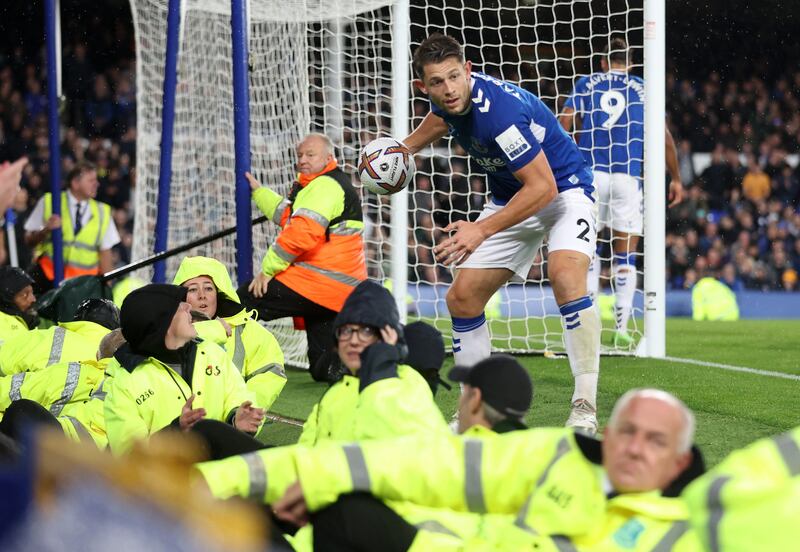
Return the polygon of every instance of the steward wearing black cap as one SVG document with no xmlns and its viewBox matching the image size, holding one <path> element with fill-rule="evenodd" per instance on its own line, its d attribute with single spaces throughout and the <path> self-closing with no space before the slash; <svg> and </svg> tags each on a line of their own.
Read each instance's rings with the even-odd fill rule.
<svg viewBox="0 0 800 552">
<path fill-rule="evenodd" d="M 490 356 L 471 367 L 455 366 L 448 375 L 450 380 L 462 384 L 464 388 L 459 400 L 458 413 L 458 432 L 467 436 L 478 436 L 487 429 L 499 433 L 528 428 L 524 423 L 525 416 L 529 410 L 533 399 L 533 389 L 530 377 L 522 365 L 510 355 L 500 354 Z"/>
<path fill-rule="evenodd" d="M 78 307 L 72 321 L 60 323 L 45 329 L 36 329 L 21 334 L 8 341 L 7 346 L 0 349 L 0 373 L 8 375 L 16 373 L 37 371 L 61 362 L 75 362 L 95 359 L 102 339 L 111 331 L 118 328 L 120 324 L 120 315 L 119 310 L 114 303 L 106 299 L 92 298 L 83 301 Z"/>
<path fill-rule="evenodd" d="M 36 300 L 32 287 L 33 279 L 21 269 L 16 267 L 4 266 L 0 268 L 0 346 L 11 338 L 36 327 L 39 321 L 33 306 Z"/>
<path fill-rule="evenodd" d="M 357 286 L 347 299 L 334 322 L 335 349 L 345 370 L 340 379 L 333 384 L 314 407 L 304 426 L 299 443 L 309 445 L 325 440 L 350 440 L 379 438 L 413 433 L 446 431 L 447 427 L 440 411 L 433 400 L 432 387 L 421 373 L 405 363 L 409 348 L 394 299 L 386 289 L 373 281 L 367 280 Z M 415 351 L 419 363 L 442 366 L 435 346 L 429 354 L 436 358 L 428 359 L 419 351 Z"/>
<path fill-rule="evenodd" d="M 121 310 L 121 329 L 127 343 L 117 350 L 115 357 L 121 366 L 111 383 L 105 403 L 106 428 L 110 447 L 115 454 L 127 451 L 135 441 L 169 426 L 187 431 L 202 419 L 223 421 L 242 431 L 253 434 L 258 430 L 264 417 L 263 409 L 253 407 L 254 396 L 247 388 L 239 372 L 218 345 L 198 340 L 191 318 L 190 305 L 185 302 L 187 289 L 177 286 L 162 284 L 152 284 L 136 290 L 126 297 Z"/>
</svg>

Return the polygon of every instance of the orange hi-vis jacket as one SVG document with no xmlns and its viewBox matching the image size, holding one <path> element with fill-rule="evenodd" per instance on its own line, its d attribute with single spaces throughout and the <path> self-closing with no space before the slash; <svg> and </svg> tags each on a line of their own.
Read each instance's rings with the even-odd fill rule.
<svg viewBox="0 0 800 552">
<path fill-rule="evenodd" d="M 320 173 L 313 175 L 300 175 L 287 199 L 264 186 L 255 191 L 253 197 L 259 209 L 282 229 L 262 261 L 262 270 L 266 275 L 274 278 L 301 295 L 322 306 L 338 312 L 354 287 L 367 278 L 367 274 L 362 234 L 364 227 L 360 199 L 349 178 L 333 161 Z"/>
</svg>

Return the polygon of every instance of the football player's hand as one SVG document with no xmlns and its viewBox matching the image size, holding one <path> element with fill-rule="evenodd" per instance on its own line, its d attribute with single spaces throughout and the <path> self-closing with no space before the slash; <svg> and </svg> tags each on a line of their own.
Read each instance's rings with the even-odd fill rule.
<svg viewBox="0 0 800 552">
<path fill-rule="evenodd" d="M 455 232 L 455 234 L 448 238 L 440 244 L 434 247 L 433 251 L 437 258 L 446 266 L 459 264 L 465 261 L 487 237 L 483 230 L 477 223 L 466 221 L 456 221 L 444 228 L 444 232 Z"/>
<path fill-rule="evenodd" d="M 251 282 L 248 287 L 248 291 L 256 298 L 261 298 L 266 294 L 269 282 L 272 278 L 260 271 L 254 278 Z"/>
<path fill-rule="evenodd" d="M 669 202 L 668 207 L 671 208 L 677 205 L 683 201 L 684 193 L 684 188 L 682 183 L 680 180 L 672 179 L 669 185 L 669 192 L 668 196 Z"/>
<path fill-rule="evenodd" d="M 261 187 L 261 185 L 253 176 L 250 172 L 245 172 L 245 176 L 247 179 L 250 186 L 252 192 L 254 192 Z"/>
</svg>

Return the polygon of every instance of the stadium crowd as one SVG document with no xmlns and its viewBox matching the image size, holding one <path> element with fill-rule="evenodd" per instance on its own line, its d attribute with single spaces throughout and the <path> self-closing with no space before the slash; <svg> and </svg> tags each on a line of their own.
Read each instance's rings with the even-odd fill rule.
<svg viewBox="0 0 800 552">
<path fill-rule="evenodd" d="M 788 72 L 769 83 L 755 76 L 739 81 L 725 81 L 714 71 L 702 82 L 668 75 L 668 125 L 678 141 L 680 168 L 688 199 L 668 212 L 667 224 L 668 285 L 673 289 L 688 289 L 704 276 L 718 277 L 736 291 L 744 289 L 797 291 L 800 271 L 800 169 L 794 155 L 800 146 L 800 73 Z M 122 242 L 113 248 L 115 265 L 129 263 L 133 223 L 131 196 L 136 183 L 136 125 L 135 68 L 130 29 L 122 26 L 91 29 L 96 38 L 89 48 L 81 42 L 64 47 L 64 92 L 67 99 L 62 108 L 62 174 L 67 174 L 76 163 L 86 160 L 96 164 L 100 186 L 97 199 L 109 204 Z M 41 55 L 30 57 L 19 47 L 0 59 L 0 159 L 9 160 L 26 154 L 32 162 L 24 170 L 22 189 L 14 201 L 17 246 L 21 267 L 31 264 L 31 252 L 24 242 L 23 223 L 49 184 L 44 63 Z M 415 281 L 450 282 L 451 272 L 434 261 L 430 250 L 455 212 L 466 218 L 477 216 L 485 183 L 480 176 L 472 176 L 468 158 L 456 152 L 455 157 L 417 158 L 418 175 L 410 201 L 411 227 L 409 252 L 410 278 Z M 696 172 L 693 154 L 710 153 L 710 164 Z M 542 278 L 542 262 L 535 262 L 529 276 L 533 281 Z M 2 239 L 0 261 L 8 263 L 6 238 Z"/>
</svg>

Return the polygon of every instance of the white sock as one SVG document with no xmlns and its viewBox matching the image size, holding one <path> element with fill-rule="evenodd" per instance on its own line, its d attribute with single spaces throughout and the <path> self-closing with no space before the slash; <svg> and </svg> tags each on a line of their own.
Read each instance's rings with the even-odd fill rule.
<svg viewBox="0 0 800 552">
<path fill-rule="evenodd" d="M 600 254 L 598 250 L 594 255 L 587 274 L 587 287 L 588 293 L 591 299 L 596 302 L 596 299 L 598 295 L 600 286 L 599 282 L 601 271 L 601 265 Z"/>
<path fill-rule="evenodd" d="M 490 356 L 491 350 L 491 344 L 488 327 L 484 313 L 474 318 L 466 318 L 452 317 L 453 351 L 455 364 L 461 366 L 472 366 L 481 360 Z"/>
<path fill-rule="evenodd" d="M 619 331 L 627 331 L 628 323 L 632 310 L 633 300 L 637 285 L 637 276 L 635 268 L 635 261 L 633 255 L 615 254 L 614 271 L 615 295 L 615 307 L 616 329 Z"/>
<path fill-rule="evenodd" d="M 564 331 L 564 339 L 571 370 L 575 381 L 575 388 L 571 402 L 581 399 L 588 401 L 592 406 L 597 407 L 596 397 L 599 373 L 600 331 L 601 326 L 600 319 L 597 309 L 593 308 L 592 301 L 587 295 L 581 298 L 560 306 Z"/>
</svg>

